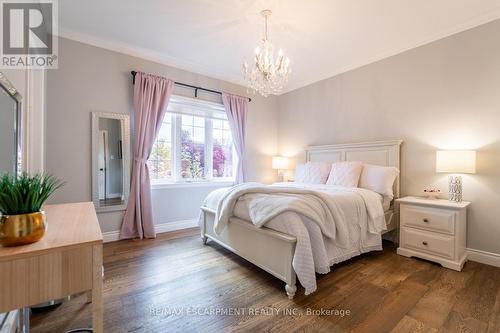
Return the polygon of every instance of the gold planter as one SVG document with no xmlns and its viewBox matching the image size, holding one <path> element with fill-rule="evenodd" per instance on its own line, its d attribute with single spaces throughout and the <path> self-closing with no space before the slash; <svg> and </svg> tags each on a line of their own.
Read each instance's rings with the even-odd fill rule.
<svg viewBox="0 0 500 333">
<path fill-rule="evenodd" d="M 41 239 L 45 233 L 46 227 L 46 222 L 45 213 L 44 211 L 26 214 L 12 215 L 4 215 L 0 216 L 0 244 L 4 246 L 15 246 L 33 243 Z"/>
</svg>

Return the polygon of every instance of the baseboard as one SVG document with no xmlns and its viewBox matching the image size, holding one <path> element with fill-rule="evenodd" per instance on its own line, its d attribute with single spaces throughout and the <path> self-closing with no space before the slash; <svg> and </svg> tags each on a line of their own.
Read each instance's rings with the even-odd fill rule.
<svg viewBox="0 0 500 333">
<path fill-rule="evenodd" d="M 500 254 L 493 253 L 480 250 L 479 250 L 468 248 L 467 250 L 468 256 L 468 260 L 477 262 L 490 265 L 493 266 L 500 267 Z"/>
<path fill-rule="evenodd" d="M 468 255 L 467 260 L 473 261 L 497 267 L 500 267 L 500 254 L 498 254 L 480 250 L 468 248 L 467 251 Z M 186 220 L 182 220 L 164 223 L 154 225 L 157 233 L 161 233 L 184 229 L 191 228 L 198 226 L 198 219 L 190 219 Z M 108 232 L 103 232 L 103 239 L 104 243 L 111 242 L 119 240 L 119 231 L 112 231 Z"/>
<path fill-rule="evenodd" d="M 191 219 L 187 220 L 174 221 L 165 223 L 157 224 L 155 226 L 156 233 L 163 233 L 178 230 L 196 227 L 198 226 L 198 219 Z M 120 230 L 115 231 L 103 232 L 103 239 L 104 243 L 111 242 L 119 240 Z"/>
<path fill-rule="evenodd" d="M 196 218 L 197 219 L 192 219 L 176 221 L 165 223 L 155 225 L 155 229 L 157 233 L 161 233 L 191 228 L 199 226 L 198 225 L 198 219 Z"/>
</svg>

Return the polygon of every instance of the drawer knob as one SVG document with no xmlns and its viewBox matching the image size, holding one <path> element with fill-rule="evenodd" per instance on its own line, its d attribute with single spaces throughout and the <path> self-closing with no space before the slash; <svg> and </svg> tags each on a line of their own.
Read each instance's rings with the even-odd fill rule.
<svg viewBox="0 0 500 333">
<path fill-rule="evenodd" d="M 426 218 L 424 218 L 423 221 L 424 222 L 428 223 L 430 221 Z"/>
<path fill-rule="evenodd" d="M 421 243 L 426 246 L 428 245 L 428 242 L 424 241 Z"/>
</svg>

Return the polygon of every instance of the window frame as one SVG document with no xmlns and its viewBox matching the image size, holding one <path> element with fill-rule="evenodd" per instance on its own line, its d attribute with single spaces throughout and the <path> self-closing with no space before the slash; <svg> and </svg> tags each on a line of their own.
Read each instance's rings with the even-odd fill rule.
<svg viewBox="0 0 500 333">
<path fill-rule="evenodd" d="M 238 159 L 234 145 L 234 143 L 231 143 L 232 149 L 232 177 L 213 177 L 213 171 L 211 166 L 213 165 L 213 117 L 193 114 L 191 116 L 199 117 L 203 117 L 205 122 L 204 133 L 205 145 L 204 153 L 205 161 L 204 176 L 202 179 L 192 178 L 183 178 L 181 175 L 181 146 L 182 124 L 182 117 L 183 113 L 180 112 L 170 111 L 167 106 L 167 113 L 171 115 L 171 159 L 172 177 L 157 179 L 151 179 L 151 186 L 156 189 L 174 187 L 185 187 L 230 185 L 234 184 Z M 216 110 L 225 114 L 225 110 L 222 104 L 175 95 L 172 95 L 171 100 L 178 101 L 188 104 L 192 103 L 199 109 L 205 106 L 209 109 Z M 227 118 L 220 120 L 228 121 Z M 156 144 L 157 138 L 154 139 Z"/>
</svg>

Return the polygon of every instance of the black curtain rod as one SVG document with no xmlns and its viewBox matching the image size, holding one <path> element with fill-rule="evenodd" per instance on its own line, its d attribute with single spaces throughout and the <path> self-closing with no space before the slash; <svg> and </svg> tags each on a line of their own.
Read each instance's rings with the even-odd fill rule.
<svg viewBox="0 0 500 333">
<path fill-rule="evenodd" d="M 194 89 L 195 91 L 195 97 L 198 97 L 198 90 L 200 90 L 205 91 L 210 93 L 222 95 L 222 92 L 209 89 L 197 86 L 187 84 L 179 82 L 175 82 L 175 84 L 181 86 Z M 133 84 L 135 84 L 135 77 L 137 73 L 137 71 L 131 71 L 131 74 L 133 78 Z M 251 102 L 251 98 L 248 98 L 249 102 Z"/>
</svg>

